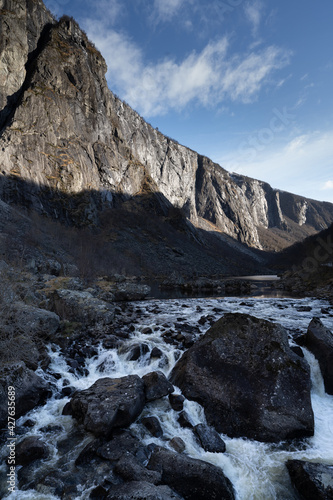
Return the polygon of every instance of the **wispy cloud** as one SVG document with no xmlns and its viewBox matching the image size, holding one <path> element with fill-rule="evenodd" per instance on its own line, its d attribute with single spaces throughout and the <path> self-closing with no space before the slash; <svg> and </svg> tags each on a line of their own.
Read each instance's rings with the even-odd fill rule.
<svg viewBox="0 0 333 500">
<path fill-rule="evenodd" d="M 172 19 L 186 3 L 191 0 L 154 0 L 154 4 L 153 8 L 152 17 L 158 22 L 172 21 Z"/>
<path fill-rule="evenodd" d="M 314 132 L 296 136 L 282 147 L 272 144 L 267 148 L 257 152 L 254 159 L 245 161 L 238 150 L 214 159 L 228 170 L 232 171 L 269 182 L 273 187 L 318 199 L 322 199 L 333 202 L 333 196 L 327 191 L 333 188 L 332 174 L 333 168 L 333 130 L 324 132 Z M 322 196 L 325 189 L 328 195 Z"/>
<path fill-rule="evenodd" d="M 252 32 L 253 36 L 257 35 L 261 20 L 263 7 L 263 3 L 260 0 L 256 0 L 251 2 L 246 3 L 244 8 L 245 10 L 245 14 L 248 20 L 252 27 Z"/>
<path fill-rule="evenodd" d="M 324 183 L 326 184 L 324 184 L 322 189 L 325 190 L 329 189 L 330 190 L 332 189 L 333 191 L 333 181 L 331 180 L 329 180 Z"/>
<path fill-rule="evenodd" d="M 273 71 L 283 67 L 289 63 L 290 54 L 274 46 L 244 54 L 232 55 L 227 37 L 210 42 L 199 52 L 193 51 L 179 62 L 171 58 L 166 58 L 154 64 L 145 62 L 144 52 L 126 35 L 107 28 L 100 22 L 88 20 L 84 25 L 89 36 L 101 51 L 107 62 L 108 68 L 108 80 L 111 88 L 116 90 L 127 102 L 145 116 L 150 117 L 165 113 L 171 109 L 179 111 L 191 102 L 207 106 L 220 104 L 226 100 L 248 103 L 254 100 L 262 88 L 268 81 Z"/>
</svg>

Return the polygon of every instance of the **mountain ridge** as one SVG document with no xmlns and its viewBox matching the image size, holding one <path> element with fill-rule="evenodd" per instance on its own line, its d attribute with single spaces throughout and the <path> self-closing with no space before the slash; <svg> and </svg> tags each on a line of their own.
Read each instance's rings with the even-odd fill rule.
<svg viewBox="0 0 333 500">
<path fill-rule="evenodd" d="M 125 199 L 139 195 L 148 185 L 151 192 L 159 193 L 173 206 L 180 209 L 186 218 L 197 227 L 209 227 L 253 248 L 276 251 L 326 227 L 333 221 L 333 204 L 313 200 L 274 189 L 267 183 L 236 174 L 230 174 L 218 164 L 169 138 L 150 125 L 134 110 L 109 90 L 105 77 L 107 68 L 103 57 L 72 18 L 65 16 L 57 22 L 40 0 L 1 0 L 0 59 L 5 65 L 0 83 L 0 125 L 0 159 L 2 176 L 34 182 L 35 188 L 30 192 L 20 193 L 21 202 L 53 217 L 56 213 L 64 193 L 77 195 L 84 191 L 99 192 L 101 205 L 106 209 L 114 207 L 114 192 Z M 82 222 L 94 225 L 98 218 L 99 204 L 91 197 L 82 216 Z M 43 206 L 43 191 L 47 187 L 60 193 L 52 207 Z M 9 199 L 5 182 L 1 182 L 0 192 L 3 199 Z M 22 44 L 13 43 L 19 33 Z M 15 25 L 15 19 L 21 21 Z"/>
</svg>

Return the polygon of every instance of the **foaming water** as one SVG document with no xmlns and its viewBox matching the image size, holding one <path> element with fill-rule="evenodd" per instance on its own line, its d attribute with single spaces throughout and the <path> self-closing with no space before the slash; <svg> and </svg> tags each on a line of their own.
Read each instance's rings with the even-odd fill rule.
<svg viewBox="0 0 333 500">
<path fill-rule="evenodd" d="M 86 376 L 79 376 L 70 369 L 58 348 L 53 346 L 48 350 L 52 361 L 48 371 L 59 374 L 55 383 L 58 391 L 42 408 L 37 408 L 17 421 L 18 426 L 30 418 L 36 423 L 24 436 L 34 435 L 46 438 L 41 428 L 52 425 L 59 428 L 48 441 L 50 456 L 40 465 L 45 472 L 66 462 L 65 466 L 75 475 L 74 461 L 79 452 L 92 437 L 88 434 L 82 437 L 75 449 L 65 452 L 59 444 L 77 431 L 76 422 L 69 416 L 62 416 L 62 409 L 69 399 L 58 395 L 65 384 L 80 390 L 90 387 L 97 379 L 104 377 L 121 377 L 132 374 L 144 375 L 157 369 L 168 375 L 183 351 L 163 339 L 164 332 L 182 332 L 185 327 L 192 328 L 191 334 L 198 338 L 220 317 L 227 312 L 242 312 L 282 324 L 290 332 L 304 333 L 313 316 L 319 316 L 328 328 L 333 329 L 333 316 L 323 315 L 321 310 L 329 308 L 328 302 L 308 298 L 299 300 L 287 298 L 272 299 L 236 298 L 154 300 L 128 305 L 132 315 L 134 331 L 130 338 L 123 342 L 120 349 L 105 349 L 100 345 L 97 355 L 85 360 Z M 209 462 L 221 468 L 234 485 L 237 500 L 294 500 L 295 496 L 289 478 L 285 463 L 289 459 L 296 459 L 333 464 L 333 397 L 326 394 L 318 363 L 312 354 L 304 348 L 304 354 L 311 368 L 312 390 L 312 404 L 315 416 L 315 433 L 313 437 L 288 443 L 269 444 L 241 438 L 233 439 L 221 434 L 226 444 L 226 453 L 206 453 L 199 445 L 191 429 L 181 427 L 177 419 L 179 414 L 171 408 L 167 398 L 147 403 L 141 416 L 156 416 L 159 420 L 164 433 L 162 438 L 153 438 L 139 421 L 131 425 L 131 429 L 145 444 L 154 443 L 170 448 L 169 440 L 177 436 L 183 439 L 186 445 L 185 453 L 192 457 Z M 60 498 L 49 493 L 29 489 L 5 497 L 10 500 L 55 500 Z M 193 425 L 206 422 L 203 408 L 197 403 L 185 400 L 184 407 Z M 147 345 L 146 352 L 136 360 L 129 360 L 130 349 L 143 344 Z M 82 483 L 82 490 L 75 499 L 88 499 L 92 485 Z M 152 348 L 158 348 L 161 353 L 159 358 L 151 358 Z M 39 370 L 38 374 L 48 379 L 48 375 Z M 181 394 L 180 389 L 176 387 L 175 392 Z M 3 465 L 0 472 L 6 472 Z M 6 456 L 3 449 L 2 458 Z"/>
</svg>

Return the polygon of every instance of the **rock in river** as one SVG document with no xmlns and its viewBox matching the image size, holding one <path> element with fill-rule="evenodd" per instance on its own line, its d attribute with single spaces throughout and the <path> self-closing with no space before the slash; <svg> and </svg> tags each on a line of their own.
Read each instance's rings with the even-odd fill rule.
<svg viewBox="0 0 333 500">
<path fill-rule="evenodd" d="M 70 413 L 81 423 L 83 423 L 85 429 L 91 432 L 97 436 L 108 436 L 114 428 L 128 426 L 139 416 L 143 409 L 145 402 L 145 396 L 144 383 L 140 377 L 136 375 L 131 375 L 124 377 L 115 379 L 107 378 L 102 378 L 98 380 L 89 388 L 85 390 L 76 392 L 70 402 Z"/>
<path fill-rule="evenodd" d="M 188 350 L 176 364 L 171 374 L 171 381 L 180 388 L 187 398 L 198 402 L 204 407 L 208 424 L 215 427 L 217 431 L 225 433 L 232 437 L 246 437 L 267 442 L 275 442 L 286 439 L 312 435 L 314 430 L 314 420 L 310 397 L 310 377 L 308 364 L 290 349 L 286 331 L 280 326 L 267 321 L 243 314 L 227 314 L 208 330 L 204 337 Z"/>
<path fill-rule="evenodd" d="M 234 495 L 233 488 L 231 483 L 220 468 L 206 462 L 188 457 L 182 454 L 176 453 L 163 448 L 156 447 L 153 451 L 147 467 L 151 469 L 162 473 L 162 483 L 166 484 L 187 500 L 234 500 Z"/>
<path fill-rule="evenodd" d="M 333 334 L 322 323 L 319 318 L 315 317 L 312 320 L 309 326 L 305 337 L 304 344 L 314 355 L 318 360 L 324 381 L 325 389 L 328 394 L 333 395 Z"/>
<path fill-rule="evenodd" d="M 333 499 L 333 466 L 316 463 L 312 463 L 299 460 L 289 460 L 286 465 L 293 484 L 298 492 L 304 500 L 326 500 Z"/>
</svg>

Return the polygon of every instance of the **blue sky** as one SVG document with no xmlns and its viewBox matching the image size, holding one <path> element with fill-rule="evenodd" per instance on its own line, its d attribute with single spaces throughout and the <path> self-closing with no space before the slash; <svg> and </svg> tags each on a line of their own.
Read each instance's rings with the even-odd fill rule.
<svg viewBox="0 0 333 500">
<path fill-rule="evenodd" d="M 136 109 L 145 119 L 162 132 L 215 161 L 229 171 L 243 174 L 268 182 L 274 187 L 320 200 L 333 201 L 333 0 L 312 1 L 308 0 L 207 0 L 52 0 L 48 0 L 44 3 L 57 16 L 64 14 L 72 15 L 103 54 L 108 66 L 107 78 L 110 89 Z"/>
</svg>

